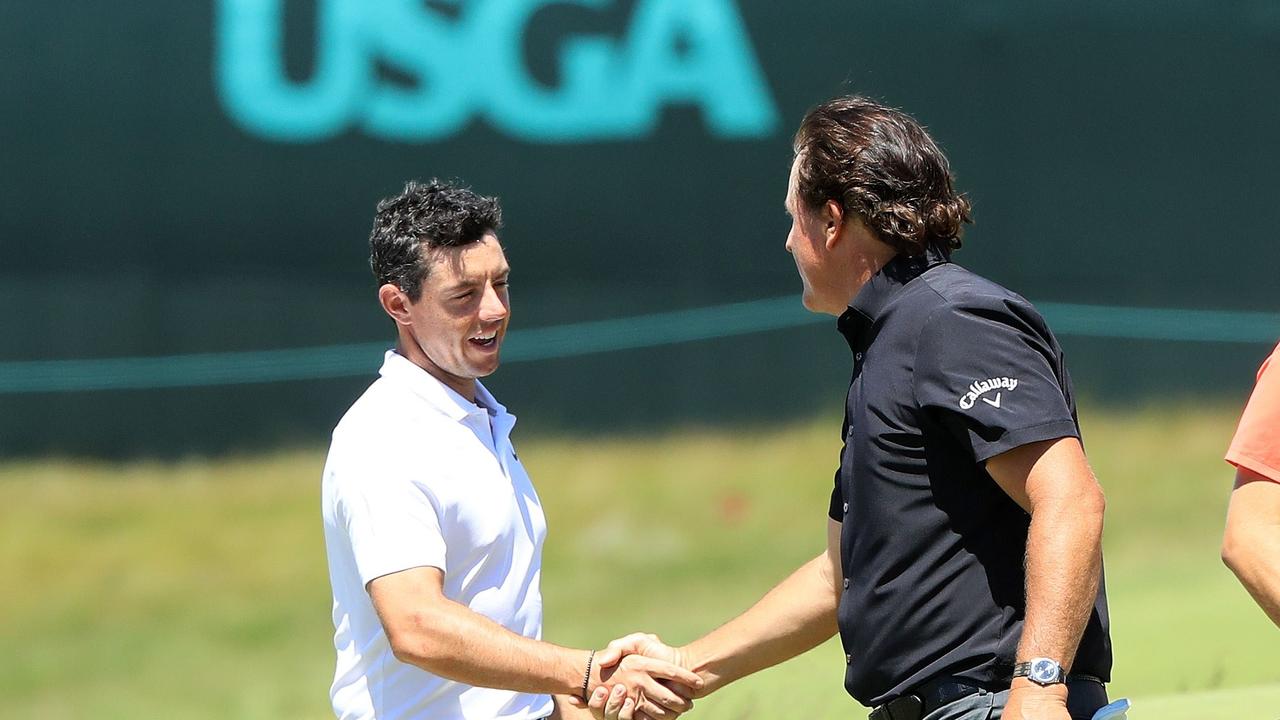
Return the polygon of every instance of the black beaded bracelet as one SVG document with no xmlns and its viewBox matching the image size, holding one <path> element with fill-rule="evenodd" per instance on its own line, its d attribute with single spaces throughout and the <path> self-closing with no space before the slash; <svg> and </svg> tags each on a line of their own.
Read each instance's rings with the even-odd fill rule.
<svg viewBox="0 0 1280 720">
<path fill-rule="evenodd" d="M 582 686 L 582 698 L 584 702 L 589 702 L 588 694 L 588 690 L 593 662 L 596 651 L 592 650 L 590 653 Z"/>
</svg>

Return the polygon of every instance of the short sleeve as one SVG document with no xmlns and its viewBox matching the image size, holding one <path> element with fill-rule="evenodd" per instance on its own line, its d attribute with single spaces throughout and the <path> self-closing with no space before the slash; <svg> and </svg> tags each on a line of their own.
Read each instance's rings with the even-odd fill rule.
<svg viewBox="0 0 1280 720">
<path fill-rule="evenodd" d="M 840 454 L 840 465 L 834 473 L 833 488 L 829 503 L 828 518 L 843 523 L 845 512 L 845 502 L 843 494 L 842 474 L 849 435 L 850 422 L 847 407 L 841 427 L 841 437 L 843 443 Z"/>
<path fill-rule="evenodd" d="M 1080 435 L 1061 377 L 1066 377 L 1058 351 L 1042 320 L 1029 305 L 1018 305 L 1011 300 L 993 299 L 990 306 L 946 306 L 934 312 L 920 336 L 915 359 L 914 388 L 918 405 L 936 415 L 944 426 L 962 443 L 970 447 L 977 463 L 1012 449 L 1032 442 Z"/>
<path fill-rule="evenodd" d="M 422 483 L 396 476 L 371 473 L 365 477 L 345 479 L 337 498 L 339 512 L 350 542 L 357 570 L 364 587 L 376 578 L 411 568 L 430 566 L 446 571 L 446 546 L 440 520 L 440 509 L 433 493 Z"/>
<path fill-rule="evenodd" d="M 838 522 L 844 522 L 844 500 L 841 482 L 841 473 L 838 469 L 835 474 L 834 482 L 834 486 L 829 503 L 829 518 Z"/>
<path fill-rule="evenodd" d="M 1251 471 L 1276 482 L 1280 482 L 1280 369 L 1279 365 L 1280 345 L 1264 363 L 1259 371 L 1255 388 L 1246 406 L 1226 456 L 1226 460 L 1234 465 Z"/>
</svg>

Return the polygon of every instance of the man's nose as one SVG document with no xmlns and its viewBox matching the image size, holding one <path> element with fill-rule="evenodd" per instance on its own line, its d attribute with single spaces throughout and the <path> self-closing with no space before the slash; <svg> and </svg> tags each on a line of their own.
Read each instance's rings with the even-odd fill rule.
<svg viewBox="0 0 1280 720">
<path fill-rule="evenodd" d="M 495 286 L 488 284 L 485 289 L 480 308 L 480 319 L 487 322 L 500 320 L 506 317 L 509 313 L 508 303 Z"/>
</svg>

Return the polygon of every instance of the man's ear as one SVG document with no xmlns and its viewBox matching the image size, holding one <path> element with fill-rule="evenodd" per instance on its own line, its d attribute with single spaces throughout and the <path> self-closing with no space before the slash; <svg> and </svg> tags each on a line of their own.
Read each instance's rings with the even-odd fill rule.
<svg viewBox="0 0 1280 720">
<path fill-rule="evenodd" d="M 824 223 L 824 238 L 827 249 L 831 249 L 838 242 L 843 230 L 845 221 L 845 214 L 841 205 L 836 200 L 828 199 L 822 209 L 822 219 Z"/>
<path fill-rule="evenodd" d="M 382 285 L 378 290 L 379 303 L 387 314 L 399 325 L 407 326 L 411 324 L 409 309 L 411 302 L 407 295 L 394 284 L 388 283 Z"/>
</svg>

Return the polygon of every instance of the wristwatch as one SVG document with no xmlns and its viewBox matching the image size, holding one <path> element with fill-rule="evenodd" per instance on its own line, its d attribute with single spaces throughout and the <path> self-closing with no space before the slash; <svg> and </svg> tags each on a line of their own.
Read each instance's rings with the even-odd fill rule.
<svg viewBox="0 0 1280 720">
<path fill-rule="evenodd" d="M 1052 659 L 1040 657 L 1042 658 L 1033 658 L 1027 662 L 1019 663 L 1014 666 L 1013 678 L 1025 677 L 1038 685 L 1046 686 L 1065 682 L 1066 673 L 1058 662 Z"/>
</svg>

